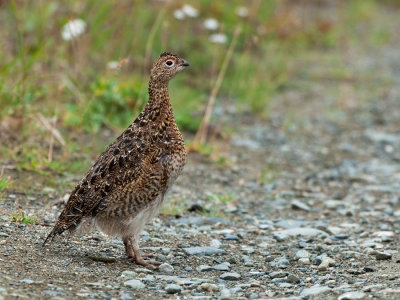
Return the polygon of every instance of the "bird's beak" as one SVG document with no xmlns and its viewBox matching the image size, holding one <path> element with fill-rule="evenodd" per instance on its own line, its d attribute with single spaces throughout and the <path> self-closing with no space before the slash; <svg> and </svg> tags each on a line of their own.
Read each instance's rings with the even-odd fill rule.
<svg viewBox="0 0 400 300">
<path fill-rule="evenodd" d="M 184 61 L 182 65 L 186 67 L 186 66 L 190 66 L 189 62 L 185 60 Z"/>
</svg>

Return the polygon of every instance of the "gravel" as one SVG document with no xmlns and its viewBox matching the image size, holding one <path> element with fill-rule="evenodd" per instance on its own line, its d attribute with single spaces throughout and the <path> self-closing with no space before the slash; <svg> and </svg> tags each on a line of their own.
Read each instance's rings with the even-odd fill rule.
<svg viewBox="0 0 400 300">
<path fill-rule="evenodd" d="M 282 94 L 271 96 L 270 116 L 267 122 L 243 115 L 226 113 L 224 119 L 228 120 L 234 135 L 225 141 L 228 151 L 219 153 L 228 163 L 215 163 L 197 153 L 189 153 L 187 166 L 168 195 L 169 202 L 163 207 L 167 212 L 177 199 L 182 212 L 178 215 L 163 214 L 148 224 L 140 237 L 141 252 L 150 254 L 163 263 L 158 269 L 137 266 L 125 258 L 124 247 L 120 240 L 93 231 L 81 237 L 57 238 L 52 244 L 42 248 L 42 242 L 61 209 L 65 194 L 59 184 L 66 181 L 68 193 L 79 178 L 54 174 L 52 180 L 35 173 L 4 168 L 4 176 L 10 176 L 13 185 L 0 193 L 0 210 L 15 213 L 20 205 L 26 213 L 37 216 L 39 221 L 36 225 L 14 223 L 6 214 L 0 214 L 0 299 L 34 298 L 177 299 L 396 299 L 400 296 L 400 242 L 399 238 L 400 204 L 400 122 L 399 39 L 394 36 L 391 43 L 369 49 L 348 43 L 346 53 L 358 53 L 345 61 L 349 77 L 324 80 L 336 74 L 327 63 L 331 57 L 297 62 L 304 72 L 310 72 L 312 80 L 296 79 L 296 71 L 292 75 L 297 82 L 280 90 Z M 398 32 L 400 24 L 399 16 L 386 9 L 382 19 L 389 27 L 388 32 Z M 188 211 L 188 206 L 204 209 Z M 319 55 L 333 55 L 321 50 Z M 216 195 L 211 201 L 208 193 Z M 372 81 L 375 72 L 380 75 Z"/>
</svg>

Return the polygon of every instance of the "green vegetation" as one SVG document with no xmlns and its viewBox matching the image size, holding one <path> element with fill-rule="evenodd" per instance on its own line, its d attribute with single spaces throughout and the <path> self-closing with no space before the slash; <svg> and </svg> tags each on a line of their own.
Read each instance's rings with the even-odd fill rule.
<svg viewBox="0 0 400 300">
<path fill-rule="evenodd" d="M 15 213 L 11 214 L 13 221 L 13 222 L 25 224 L 34 224 L 37 222 L 37 218 L 34 216 L 29 216 L 31 217 L 25 216 L 24 210 L 23 212 L 20 208 L 19 208 L 17 213 Z"/>
<path fill-rule="evenodd" d="M 82 173 L 94 157 L 124 128 L 133 120 L 146 102 L 148 73 L 152 61 L 164 50 L 175 51 L 190 61 L 191 67 L 172 82 L 170 87 L 176 118 L 181 128 L 194 132 L 198 129 L 208 99 L 232 39 L 233 33 L 239 25 L 241 30 L 216 100 L 216 106 L 222 109 L 222 114 L 213 117 L 212 122 L 219 122 L 232 105 L 239 112 L 247 111 L 266 119 L 269 115 L 271 98 L 293 86 L 294 79 L 311 78 L 318 80 L 327 76 L 334 79 L 349 78 L 353 76 L 342 57 L 332 57 L 333 66 L 331 74 L 319 74 L 308 67 L 307 61 L 315 48 L 325 48 L 328 56 L 332 50 L 345 48 L 346 43 L 359 43 L 363 41 L 378 46 L 388 42 L 392 36 L 384 26 L 374 26 L 372 31 L 358 29 L 370 24 L 375 12 L 383 7 L 373 0 L 357 0 L 345 2 L 329 1 L 330 16 L 322 19 L 312 15 L 312 10 L 282 1 L 243 1 L 239 0 L 219 1 L 147 1 L 141 0 L 83 1 L 11 1 L 0 2 L 0 13 L 2 46 L 0 50 L 0 128 L 2 128 L 0 162 L 15 162 L 19 170 L 29 170 L 48 176 L 53 173 Z M 66 24 L 80 18 L 85 26 L 83 32 L 70 39 L 62 34 Z M 215 19 L 219 26 L 213 29 L 204 27 L 204 21 L 210 18 Z M 189 4 L 197 12 L 191 16 L 182 10 L 183 4 Z M 398 1 L 384 1 L 390 5 L 398 5 Z M 304 64 L 297 64 L 300 57 Z"/>
<path fill-rule="evenodd" d="M 5 178 L 0 178 L 0 192 L 10 185 L 10 181 L 9 183 L 8 178 L 7 178 L 3 177 Z"/>
<path fill-rule="evenodd" d="M 211 217 L 221 217 L 225 216 L 223 210 L 226 209 L 228 204 L 233 200 L 234 200 L 234 196 L 231 193 L 223 194 L 207 193 L 206 198 L 207 196 L 207 203 L 204 212 L 205 215 Z"/>
</svg>

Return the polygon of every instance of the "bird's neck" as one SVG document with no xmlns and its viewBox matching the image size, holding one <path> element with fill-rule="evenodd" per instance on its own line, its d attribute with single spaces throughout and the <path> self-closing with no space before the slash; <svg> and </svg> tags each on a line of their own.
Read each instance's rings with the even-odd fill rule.
<svg viewBox="0 0 400 300">
<path fill-rule="evenodd" d="M 174 117 L 168 89 L 168 82 L 158 81 L 151 78 L 149 84 L 148 93 L 149 91 L 149 99 L 145 109 L 148 113 L 152 115 L 156 113 L 159 116 L 164 119 L 168 118 L 169 119 L 174 119 Z"/>
</svg>

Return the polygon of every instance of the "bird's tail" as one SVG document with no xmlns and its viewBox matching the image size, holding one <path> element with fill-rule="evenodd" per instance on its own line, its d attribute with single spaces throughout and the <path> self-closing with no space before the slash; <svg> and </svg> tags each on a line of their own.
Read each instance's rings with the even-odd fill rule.
<svg viewBox="0 0 400 300">
<path fill-rule="evenodd" d="M 50 243 L 54 240 L 55 236 L 59 235 L 60 234 L 64 231 L 67 229 L 65 229 L 57 223 L 52 230 L 48 235 L 44 241 L 42 245 L 43 248 L 45 246 L 47 242 L 51 242 Z"/>
</svg>

